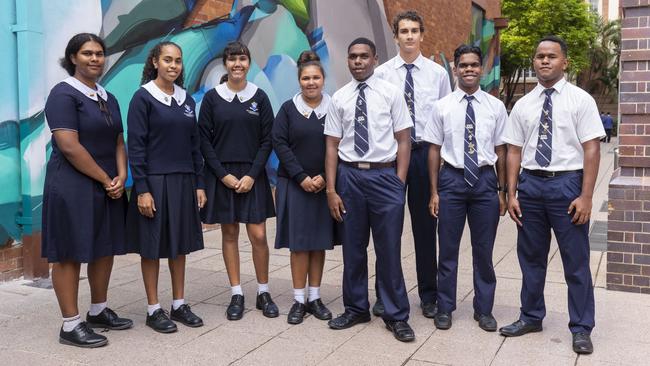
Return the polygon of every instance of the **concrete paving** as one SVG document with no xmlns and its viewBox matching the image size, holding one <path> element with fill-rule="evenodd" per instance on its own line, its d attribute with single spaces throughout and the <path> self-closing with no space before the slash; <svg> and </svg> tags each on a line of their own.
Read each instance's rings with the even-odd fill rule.
<svg viewBox="0 0 650 366">
<path fill-rule="evenodd" d="M 571 351 L 571 335 L 568 330 L 567 294 L 560 257 L 555 242 L 549 255 L 549 266 L 545 293 L 548 315 L 544 322 L 544 331 L 518 338 L 507 338 L 480 330 L 472 317 L 472 296 L 471 248 L 467 229 L 461 246 L 458 294 L 458 308 L 454 313 L 454 326 L 448 331 L 437 331 L 432 321 L 421 315 L 417 293 L 414 253 L 408 216 L 403 235 L 402 260 L 412 310 L 410 322 L 416 333 L 416 341 L 406 344 L 396 341 L 380 319 L 342 331 L 328 330 L 326 323 L 309 315 L 301 325 L 291 326 L 285 320 L 292 301 L 292 290 L 288 251 L 271 249 L 270 268 L 270 289 L 283 314 L 277 319 L 266 319 L 254 306 L 255 280 L 250 245 L 242 226 L 240 242 L 242 278 L 247 310 L 242 321 L 233 322 L 226 320 L 224 313 L 230 297 L 229 286 L 221 254 L 220 231 L 205 232 L 206 249 L 188 256 L 186 299 L 204 320 L 205 327 L 189 328 L 180 325 L 177 333 L 167 335 L 155 333 L 145 325 L 146 303 L 138 256 L 130 255 L 116 258 L 109 295 L 109 306 L 135 322 L 134 328 L 126 331 L 105 331 L 110 342 L 107 347 L 89 350 L 60 345 L 58 339 L 60 320 L 56 299 L 46 280 L 40 284 L 42 288 L 32 287 L 30 281 L 16 281 L 0 285 L 0 364 L 5 365 L 72 365 L 76 364 L 111 365 L 183 365 L 187 364 L 226 365 L 418 365 L 635 365 L 648 364 L 647 357 L 650 341 L 647 335 L 650 328 L 650 296 L 605 290 L 606 255 L 602 251 L 591 251 L 591 268 L 596 288 L 596 327 L 592 335 L 595 346 L 594 355 L 578 356 Z M 516 254 L 516 227 L 508 217 L 502 217 L 494 252 L 494 261 L 498 280 L 494 313 L 501 326 L 513 321 L 518 317 L 521 276 Z M 341 249 L 336 249 L 327 253 L 321 296 L 335 314 L 342 312 L 341 285 L 342 266 Z M 613 144 L 603 144 L 600 174 L 594 196 L 593 220 L 607 220 L 607 213 L 598 211 L 607 197 L 607 186 L 613 167 Z M 167 265 L 162 263 L 160 277 L 160 303 L 167 309 L 171 303 L 171 287 Z M 82 280 L 80 286 L 80 307 L 85 314 L 89 301 L 88 281 Z M 269 242 L 273 242 L 275 220 L 268 220 Z M 373 300 L 374 268 L 370 265 L 370 296 Z M 369 249 L 370 262 L 374 263 L 372 244 Z"/>
</svg>

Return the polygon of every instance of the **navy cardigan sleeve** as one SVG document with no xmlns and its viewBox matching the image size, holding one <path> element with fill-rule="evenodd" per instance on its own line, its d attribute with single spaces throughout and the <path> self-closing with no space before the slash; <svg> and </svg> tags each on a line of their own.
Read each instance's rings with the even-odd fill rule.
<svg viewBox="0 0 650 366">
<path fill-rule="evenodd" d="M 298 160 L 290 146 L 289 137 L 290 126 L 291 124 L 289 115 L 286 110 L 286 103 L 284 104 L 275 119 L 272 130 L 273 149 L 274 149 L 283 167 L 289 176 L 299 184 L 308 176 L 304 171 L 304 169 Z"/>
<path fill-rule="evenodd" d="M 203 175 L 204 163 L 203 158 L 201 152 L 200 142 L 201 142 L 199 131 L 198 124 L 195 124 L 191 137 L 193 163 L 197 181 L 197 189 L 205 189 L 204 177 Z"/>
<path fill-rule="evenodd" d="M 260 103 L 260 111 L 261 129 L 260 146 L 252 165 L 247 175 L 255 179 L 257 178 L 264 168 L 271 152 L 272 148 L 271 132 L 274 118 L 272 107 L 267 95 L 260 89 L 262 95 Z"/>
<path fill-rule="evenodd" d="M 203 156 L 206 165 L 214 174 L 220 180 L 224 178 L 228 173 L 222 165 L 218 158 L 212 143 L 215 136 L 215 123 L 213 114 L 212 97 L 209 91 L 203 99 L 199 115 L 198 125 L 200 137 L 200 150 Z"/>
<path fill-rule="evenodd" d="M 147 181 L 147 151 L 148 121 L 148 106 L 145 100 L 136 92 L 130 103 L 127 119 L 127 126 L 128 136 L 127 140 L 128 152 L 128 157 L 135 189 L 138 194 L 150 192 Z"/>
</svg>

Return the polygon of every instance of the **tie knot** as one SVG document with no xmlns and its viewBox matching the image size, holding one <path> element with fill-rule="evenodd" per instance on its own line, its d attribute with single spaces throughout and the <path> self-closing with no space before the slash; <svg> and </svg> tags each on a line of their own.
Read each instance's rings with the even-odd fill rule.
<svg viewBox="0 0 650 366">
<path fill-rule="evenodd" d="M 547 88 L 549 89 L 545 89 L 544 91 L 545 95 L 550 97 L 554 91 L 556 89 L 552 88 Z"/>
<path fill-rule="evenodd" d="M 464 99 L 466 99 L 468 103 L 470 103 L 476 98 L 472 95 L 466 95 L 465 94 Z"/>
<path fill-rule="evenodd" d="M 411 71 L 415 66 L 414 64 L 404 64 L 404 67 L 408 70 L 406 71 Z"/>
<path fill-rule="evenodd" d="M 362 91 L 369 86 L 367 85 L 369 84 L 364 83 L 366 82 L 362 82 L 358 84 L 357 89 L 361 91 Z"/>
</svg>

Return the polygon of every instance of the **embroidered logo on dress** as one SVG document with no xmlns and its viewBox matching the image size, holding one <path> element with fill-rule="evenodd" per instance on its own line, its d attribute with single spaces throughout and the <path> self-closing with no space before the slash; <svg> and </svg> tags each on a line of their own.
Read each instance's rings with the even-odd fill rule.
<svg viewBox="0 0 650 366">
<path fill-rule="evenodd" d="M 184 115 L 187 117 L 194 117 L 194 112 L 190 106 L 186 104 L 184 106 Z"/>
<path fill-rule="evenodd" d="M 252 114 L 258 116 L 259 114 L 258 106 L 257 102 L 254 101 L 250 104 L 249 109 L 245 110 L 250 114 Z"/>
</svg>

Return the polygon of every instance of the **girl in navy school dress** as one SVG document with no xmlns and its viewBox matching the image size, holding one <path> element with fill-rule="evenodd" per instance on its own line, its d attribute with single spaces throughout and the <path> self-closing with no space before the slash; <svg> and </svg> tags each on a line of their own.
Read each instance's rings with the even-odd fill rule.
<svg viewBox="0 0 650 366">
<path fill-rule="evenodd" d="M 277 222 L 275 248 L 289 248 L 294 292 L 294 302 L 289 312 L 287 320 L 289 324 L 300 324 L 307 312 L 312 313 L 317 319 L 327 320 L 332 318 L 332 314 L 322 302 L 320 296 L 320 287 L 325 258 L 325 250 L 333 249 L 335 224 L 330 214 L 324 189 L 326 184 L 324 176 L 325 145 L 324 124 L 330 97 L 322 92 L 324 84 L 325 73 L 318 56 L 313 51 L 306 51 L 300 54 L 298 62 L 298 76 L 301 92 L 284 103 L 276 117 L 272 132 L 274 149 L 280 161 L 276 194 Z M 308 300 L 305 305 L 305 288 L 309 276 L 309 287 Z"/>
<path fill-rule="evenodd" d="M 122 123 L 118 102 L 112 94 L 106 92 L 97 82 L 102 73 L 105 60 L 105 44 L 95 34 L 83 33 L 70 38 L 61 65 L 71 76 L 51 89 L 45 108 L 45 115 L 52 134 L 52 154 L 47 165 L 43 197 L 42 226 L 42 255 L 52 264 L 52 282 L 63 317 L 63 323 L 59 337 L 60 343 L 82 347 L 98 347 L 108 344 L 107 337 L 93 332 L 92 326 L 117 330 L 130 328 L 133 324 L 131 320 L 118 317 L 107 305 L 107 293 L 114 255 L 125 254 L 125 222 L 126 198 L 124 188 L 127 172 Z M 87 273 L 91 296 L 91 305 L 85 322 L 81 322 L 77 301 L 81 263 L 88 263 Z"/>
<path fill-rule="evenodd" d="M 156 331 L 163 333 L 175 332 L 177 328 L 173 321 L 178 321 L 190 327 L 199 327 L 203 325 L 202 319 L 193 313 L 184 300 L 184 283 L 186 255 L 203 248 L 203 239 L 199 211 L 206 201 L 202 174 L 203 164 L 195 112 L 195 102 L 183 88 L 183 73 L 182 52 L 179 46 L 171 42 L 161 42 L 151 50 L 146 61 L 141 82 L 142 86 L 134 95 L 130 103 L 128 115 L 128 140 L 129 160 L 134 183 L 127 219 L 127 232 L 129 251 L 141 254 L 141 266 L 148 304 L 146 324 Z M 160 258 L 167 258 L 171 275 L 173 300 L 169 317 L 159 304 L 157 291 Z"/>
<path fill-rule="evenodd" d="M 202 221 L 209 224 L 221 223 L 223 255 L 231 286 L 232 298 L 226 312 L 228 320 L 240 320 L 244 312 L 244 298 L 241 286 L 238 241 L 240 223 L 244 223 L 252 246 L 253 259 L 258 285 L 256 308 L 262 310 L 264 316 L 277 317 L 279 312 L 269 293 L 268 285 L 269 255 L 265 225 L 266 219 L 275 215 L 269 181 L 264 167 L 271 152 L 271 130 L 274 116 L 271 105 L 266 93 L 245 79 L 250 66 L 250 53 L 247 47 L 238 41 L 226 45 L 223 56 L 223 62 L 227 71 L 227 81 L 206 93 L 202 102 L 199 118 L 199 127 L 201 135 L 201 149 L 206 164 L 205 177 L 208 202 L 201 212 Z"/>
</svg>

